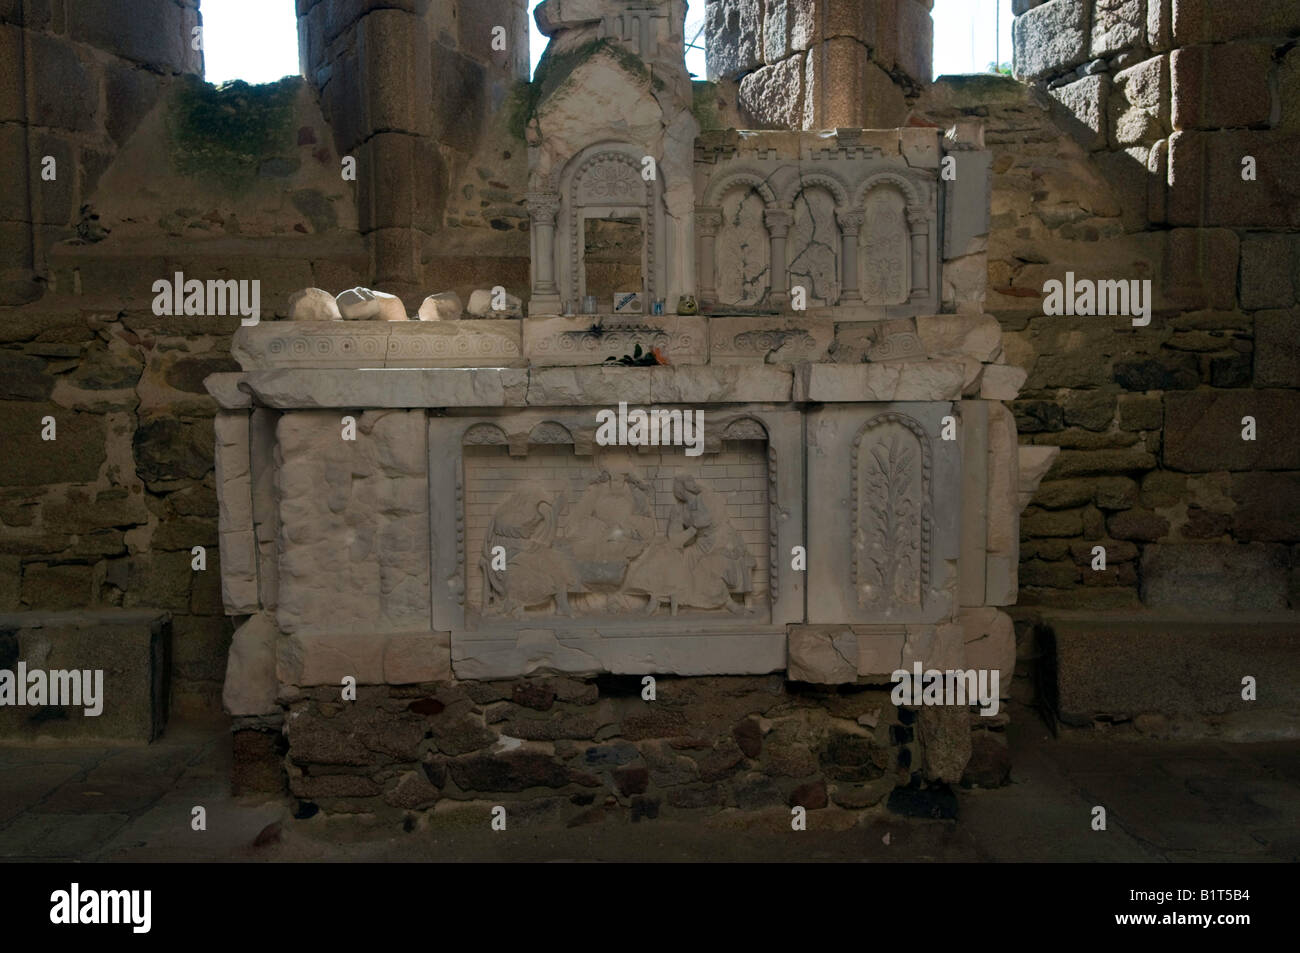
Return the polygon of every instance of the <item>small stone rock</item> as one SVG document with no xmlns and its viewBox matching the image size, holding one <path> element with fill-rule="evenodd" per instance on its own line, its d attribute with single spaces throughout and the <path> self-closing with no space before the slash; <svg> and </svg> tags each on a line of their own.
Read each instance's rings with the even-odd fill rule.
<svg viewBox="0 0 1300 953">
<path fill-rule="evenodd" d="M 344 320 L 370 320 L 403 321 L 408 320 L 405 308 L 400 299 L 393 295 L 359 287 L 342 292 L 336 299 L 337 306 L 341 315 Z"/>
<path fill-rule="evenodd" d="M 646 767 L 642 765 L 633 765 L 615 769 L 612 773 L 614 781 L 620 793 L 626 796 L 642 794 L 647 790 L 649 781 L 649 773 Z"/>
<path fill-rule="evenodd" d="M 459 320 L 464 312 L 463 302 L 455 292 L 443 292 L 426 297 L 419 308 L 418 315 L 419 320 L 425 321 L 444 320 Z"/>
<path fill-rule="evenodd" d="M 762 741 L 760 727 L 757 721 L 751 718 L 738 723 L 733 729 L 733 737 L 739 747 L 746 757 L 750 759 L 757 759 L 761 751 Z"/>
<path fill-rule="evenodd" d="M 799 786 L 792 792 L 788 801 L 789 807 L 801 806 L 809 810 L 823 809 L 829 805 L 825 780 L 819 780 Z"/>
<path fill-rule="evenodd" d="M 306 288 L 291 294 L 288 303 L 289 320 L 298 321 L 333 321 L 342 319 L 339 306 L 334 297 L 320 288 Z"/>
</svg>

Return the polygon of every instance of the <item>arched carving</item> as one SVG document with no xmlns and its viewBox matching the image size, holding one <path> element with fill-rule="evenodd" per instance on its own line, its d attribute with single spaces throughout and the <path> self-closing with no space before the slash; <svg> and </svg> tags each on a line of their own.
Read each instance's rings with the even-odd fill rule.
<svg viewBox="0 0 1300 953">
<path fill-rule="evenodd" d="M 462 445 L 466 446 L 481 445 L 508 445 L 508 438 L 504 430 L 493 424 L 479 423 L 472 426 L 466 430 L 462 439 Z"/>
<path fill-rule="evenodd" d="M 857 189 L 854 194 L 854 207 L 861 207 L 865 205 L 866 196 L 876 188 L 892 186 L 903 193 L 906 204 L 910 207 L 927 205 L 928 193 L 924 187 L 906 176 L 894 172 L 882 171 L 869 176 Z"/>
<path fill-rule="evenodd" d="M 768 440 L 769 435 L 766 427 L 762 421 L 752 415 L 741 415 L 729 420 L 723 428 L 721 436 L 721 440 Z"/>
<path fill-rule="evenodd" d="M 643 179 L 640 173 L 641 165 L 640 158 L 615 149 L 593 153 L 575 171 L 571 188 L 572 202 L 575 207 L 594 205 L 634 205 L 649 206 L 653 199 L 651 182 Z"/>
<path fill-rule="evenodd" d="M 568 267 L 561 286 L 567 288 L 571 300 L 576 306 L 584 293 L 582 239 L 583 209 L 591 207 L 636 208 L 644 210 L 645 289 L 648 297 L 653 300 L 662 284 L 658 259 L 661 253 L 665 226 L 662 205 L 662 183 L 660 175 L 647 181 L 641 175 L 644 150 L 628 143 L 606 142 L 589 146 L 569 161 L 561 178 L 561 217 L 568 220 L 560 225 L 567 245 L 567 255 L 561 257 Z"/>
<path fill-rule="evenodd" d="M 779 197 L 781 206 L 790 206 L 801 192 L 811 187 L 821 187 L 834 196 L 836 208 L 846 208 L 850 205 L 848 188 L 838 177 L 828 172 L 805 172 L 801 171 L 782 192 Z"/>
<path fill-rule="evenodd" d="M 874 188 L 865 194 L 864 223 L 856 238 L 857 252 L 855 264 L 859 273 L 858 285 L 862 298 L 869 304 L 881 306 L 900 305 L 908 301 L 912 285 L 911 226 L 909 221 L 906 195 L 890 183 Z"/>
<path fill-rule="evenodd" d="M 713 181 L 706 191 L 703 206 L 719 206 L 726 193 L 737 187 L 748 187 L 759 194 L 768 208 L 778 204 L 775 193 L 767 181 L 767 177 L 755 171 L 741 169 L 724 174 Z"/>
<path fill-rule="evenodd" d="M 826 174 L 815 173 L 801 176 L 794 184 L 798 187 L 788 196 L 791 209 L 790 226 L 786 240 L 787 257 L 786 284 L 805 287 L 808 307 L 833 305 L 838 301 L 843 283 L 841 259 L 841 234 L 835 213 L 847 197 L 847 192 L 834 177 Z M 856 259 L 851 263 L 856 268 Z"/>
<path fill-rule="evenodd" d="M 759 176 L 745 171 L 721 178 L 718 193 L 719 224 L 713 236 L 701 231 L 699 241 L 706 243 L 706 253 L 700 257 L 710 265 L 704 277 L 712 279 L 712 292 L 719 303 L 734 306 L 757 306 L 764 300 L 770 287 L 771 255 L 767 217 L 774 211 L 771 203 L 775 197 L 769 185 Z"/>
<path fill-rule="evenodd" d="M 575 440 L 569 429 L 559 422 L 547 420 L 539 423 L 532 428 L 528 436 L 528 444 L 573 444 Z"/>
</svg>

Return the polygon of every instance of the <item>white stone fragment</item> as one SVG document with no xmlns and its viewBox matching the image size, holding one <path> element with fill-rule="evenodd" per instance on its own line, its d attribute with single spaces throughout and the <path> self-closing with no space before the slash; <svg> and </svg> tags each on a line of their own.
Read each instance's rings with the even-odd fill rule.
<svg viewBox="0 0 1300 953">
<path fill-rule="evenodd" d="M 337 305 L 342 318 L 346 320 L 369 320 L 402 321 L 408 320 L 405 308 L 400 299 L 393 295 L 365 288 L 357 287 L 343 292 L 337 298 Z"/>
<path fill-rule="evenodd" d="M 493 307 L 494 294 L 492 290 L 478 289 L 471 294 L 466 311 L 471 317 L 490 318 L 522 317 L 522 302 L 518 297 L 508 294 L 504 294 L 504 307 L 498 309 Z"/>
<path fill-rule="evenodd" d="M 330 321 L 343 319 L 339 307 L 334 297 L 322 289 L 313 287 L 300 290 L 290 296 L 288 304 L 289 320 L 298 321 Z"/>
<path fill-rule="evenodd" d="M 443 292 L 426 297 L 419 309 L 418 318 L 422 321 L 455 320 L 460 319 L 464 311 L 464 306 L 459 296 L 454 292 Z"/>
<path fill-rule="evenodd" d="M 276 699 L 278 687 L 275 646 L 278 631 L 272 619 L 265 612 L 254 615 L 235 631 L 229 653 L 223 693 L 223 708 L 231 716 L 251 716 L 275 713 L 279 711 Z"/>
</svg>

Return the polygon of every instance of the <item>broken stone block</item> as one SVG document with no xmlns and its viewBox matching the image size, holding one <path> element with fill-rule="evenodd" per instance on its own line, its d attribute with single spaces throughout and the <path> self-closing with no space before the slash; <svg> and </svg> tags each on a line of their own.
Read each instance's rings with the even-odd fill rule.
<svg viewBox="0 0 1300 953">
<path fill-rule="evenodd" d="M 520 298 L 508 294 L 504 295 L 504 307 L 498 309 L 493 306 L 494 293 L 490 290 L 480 289 L 473 291 L 465 310 L 471 317 L 484 318 L 517 318 L 522 316 L 522 302 Z"/>
<path fill-rule="evenodd" d="M 1020 506 L 1022 510 L 1029 505 L 1039 484 L 1060 454 L 1060 447 L 1038 446 L 1018 446 L 1019 473 L 1018 488 Z"/>
<path fill-rule="evenodd" d="M 279 634 L 273 619 L 266 613 L 257 613 L 235 631 L 229 653 L 222 699 L 224 710 L 232 716 L 253 716 L 277 713 L 276 640 Z"/>
<path fill-rule="evenodd" d="M 324 290 L 317 288 L 306 288 L 292 294 L 289 299 L 288 306 L 289 320 L 298 321 L 333 321 L 342 319 L 338 304 L 334 297 Z"/>
<path fill-rule="evenodd" d="M 454 320 L 460 319 L 464 310 L 463 304 L 459 296 L 454 292 L 443 292 L 426 297 L 419 309 L 418 316 L 420 321 Z"/>
<path fill-rule="evenodd" d="M 789 680 L 822 684 L 852 683 L 858 679 L 858 656 L 857 637 L 850 627 L 824 627 L 794 626 L 790 631 L 788 645 L 789 658 L 787 672 Z"/>
<path fill-rule="evenodd" d="M 404 305 L 398 297 L 385 293 L 358 287 L 341 293 L 336 300 L 339 311 L 344 320 L 366 320 L 403 321 L 408 320 Z"/>
<path fill-rule="evenodd" d="M 1015 400 L 1024 384 L 1027 377 L 1026 370 L 1015 366 L 1003 364 L 990 364 L 985 366 L 980 388 L 981 399 L 1005 401 Z"/>
<path fill-rule="evenodd" d="M 965 669 L 998 671 L 1000 696 L 1008 698 L 1013 677 L 1016 657 L 1014 626 L 1010 616 L 994 607 L 963 608 L 959 614 L 965 642 Z"/>
<path fill-rule="evenodd" d="M 928 316 L 917 316 L 916 321 L 917 334 L 928 358 L 955 354 L 968 355 L 981 362 L 993 362 L 1001 352 L 1002 347 L 1000 323 L 993 316 L 985 314 L 944 314 Z"/>
<path fill-rule="evenodd" d="M 775 65 L 762 67 L 741 79 L 737 103 L 743 120 L 749 128 L 798 129 L 802 128 L 803 114 L 801 82 L 803 70 L 803 59 L 795 56 Z"/>
</svg>

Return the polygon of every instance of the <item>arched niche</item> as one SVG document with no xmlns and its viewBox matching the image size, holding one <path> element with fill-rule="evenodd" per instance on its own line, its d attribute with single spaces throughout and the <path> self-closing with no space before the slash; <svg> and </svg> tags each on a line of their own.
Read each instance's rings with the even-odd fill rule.
<svg viewBox="0 0 1300 953">
<path fill-rule="evenodd" d="M 790 204 L 792 212 L 786 246 L 788 280 L 790 287 L 803 286 L 807 292 L 807 307 L 830 306 L 839 300 L 842 283 L 839 261 L 841 241 L 835 210 L 844 206 L 843 190 L 836 190 L 826 181 L 805 181 L 793 195 Z"/>
<path fill-rule="evenodd" d="M 713 296 L 704 296 L 723 305 L 735 307 L 757 306 L 766 299 L 770 285 L 771 248 L 764 217 L 772 198 L 771 191 L 759 181 L 753 181 L 747 176 L 737 176 L 729 179 L 717 193 L 717 214 L 712 232 L 703 221 L 697 222 L 701 242 L 713 242 Z"/>
<path fill-rule="evenodd" d="M 588 222 L 639 221 L 641 229 L 641 265 L 642 287 L 619 290 L 642 291 L 647 302 L 662 295 L 667 285 L 665 278 L 665 231 L 661 176 L 643 177 L 645 150 L 627 143 L 600 143 L 583 150 L 567 164 L 561 177 L 556 235 L 557 286 L 575 312 L 579 311 L 587 290 L 586 235 L 589 230 Z M 602 311 L 610 309 L 613 303 L 602 301 L 597 304 Z"/>
<path fill-rule="evenodd" d="M 870 305 L 884 306 L 906 304 L 912 287 L 912 257 L 907 214 L 908 204 L 907 197 L 895 182 L 885 181 L 867 190 L 863 198 L 863 225 L 858 234 L 858 250 L 859 288 L 863 301 Z"/>
</svg>

